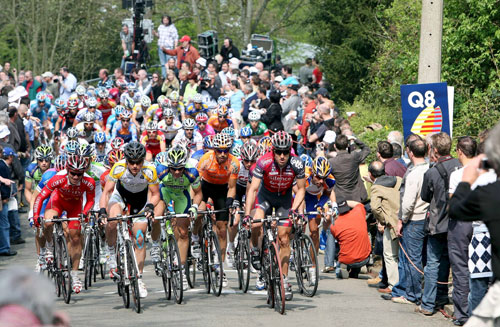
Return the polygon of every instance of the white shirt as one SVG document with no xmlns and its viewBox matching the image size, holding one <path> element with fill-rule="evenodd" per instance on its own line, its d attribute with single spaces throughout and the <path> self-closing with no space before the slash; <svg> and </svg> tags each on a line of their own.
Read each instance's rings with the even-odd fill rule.
<svg viewBox="0 0 500 327">
<path fill-rule="evenodd" d="M 77 84 L 77 80 L 76 78 L 73 74 L 69 73 L 67 77 L 62 81 L 61 80 L 62 83 L 60 87 L 60 99 L 61 97 L 64 101 L 68 100 L 71 94 L 76 88 Z"/>
</svg>

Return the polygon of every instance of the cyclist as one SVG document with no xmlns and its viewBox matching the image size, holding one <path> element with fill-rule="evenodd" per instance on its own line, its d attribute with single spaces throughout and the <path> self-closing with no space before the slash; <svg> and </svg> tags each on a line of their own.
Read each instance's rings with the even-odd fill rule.
<svg viewBox="0 0 500 327">
<path fill-rule="evenodd" d="M 239 134 L 240 139 L 243 143 L 247 143 L 248 141 L 252 140 L 251 135 L 252 137 L 252 130 L 250 127 L 246 126 L 240 130 L 240 136 Z"/>
<path fill-rule="evenodd" d="M 191 155 L 191 158 L 198 162 L 203 155 L 207 152 L 213 149 L 212 142 L 212 141 L 215 136 L 216 135 L 211 135 L 203 138 L 203 148 L 202 150 L 198 150 Z"/>
<path fill-rule="evenodd" d="M 228 117 L 228 111 L 226 106 L 220 106 L 217 110 L 217 114 L 212 116 L 208 121 L 208 125 L 209 125 L 213 128 L 216 133 L 220 133 L 224 128 L 232 126 L 232 121 L 226 117 Z"/>
<path fill-rule="evenodd" d="M 108 117 L 106 125 L 106 129 L 105 131 L 106 135 L 110 136 L 111 134 L 112 129 L 116 123 L 116 122 L 120 120 L 120 116 L 122 112 L 126 110 L 124 106 L 120 105 L 117 105 L 112 111 L 111 115 Z"/>
<path fill-rule="evenodd" d="M 251 111 L 248 116 L 249 124 L 248 122 L 247 127 L 250 127 L 252 131 L 252 138 L 258 140 L 262 138 L 264 136 L 269 136 L 269 131 L 265 123 L 264 123 L 260 121 L 261 117 L 260 113 L 256 111 Z"/>
<path fill-rule="evenodd" d="M 141 143 L 145 146 L 147 154 L 146 155 L 146 161 L 153 161 L 155 157 L 158 153 L 166 150 L 165 139 L 164 134 L 160 131 L 158 131 L 158 125 L 156 121 L 146 122 L 146 130 L 142 133 L 141 138 Z"/>
<path fill-rule="evenodd" d="M 189 213 L 192 219 L 196 218 L 199 205 L 202 199 L 202 194 L 198 172 L 196 168 L 196 162 L 189 158 L 189 151 L 181 145 L 176 145 L 167 152 L 166 162 L 157 165 L 158 178 L 161 182 L 160 187 L 161 199 L 163 199 L 155 209 L 155 215 L 163 215 L 166 207 L 173 201 L 175 213 Z M 189 244 L 188 233 L 189 219 L 177 219 L 172 223 L 175 227 L 175 236 L 178 243 L 181 259 L 182 268 L 184 266 L 187 256 Z M 156 228 L 157 233 L 152 233 L 153 245 L 151 252 L 151 256 L 154 262 L 160 261 L 160 249 L 158 240 L 160 229 Z M 189 286 L 185 275 L 184 274 L 183 286 L 185 291 Z M 193 200 L 191 200 L 190 190 L 193 194 Z M 152 230 L 155 231 L 154 225 Z"/>
<path fill-rule="evenodd" d="M 218 134 L 214 137 L 213 144 L 214 151 L 209 151 L 202 156 L 197 166 L 201 179 L 201 185 L 203 196 L 203 200 L 205 204 L 210 197 L 213 201 L 215 210 L 233 208 L 236 191 L 236 182 L 239 174 L 240 164 L 238 160 L 229 153 L 232 144 L 230 138 L 225 134 Z M 229 217 L 227 212 L 216 213 L 216 228 L 221 248 L 222 261 L 225 260 L 227 237 L 227 224 Z M 224 273 L 223 282 L 223 286 L 227 287 L 227 279 Z"/>
<path fill-rule="evenodd" d="M 176 136 L 178 132 L 182 127 L 182 123 L 175 119 L 174 115 L 174 111 L 170 108 L 165 108 L 163 115 L 163 119 L 158 123 L 158 127 L 160 131 L 164 134 L 166 143 L 166 147 L 170 147 L 172 141 Z"/>
<path fill-rule="evenodd" d="M 124 159 L 124 154 L 122 150 L 120 149 L 112 149 L 108 154 L 107 159 L 108 167 L 100 177 L 100 182 L 102 190 L 104 190 L 105 186 L 106 183 L 108 179 L 109 173 L 116 162 L 118 162 Z"/>
<path fill-rule="evenodd" d="M 272 152 L 268 152 L 258 160 L 252 173 L 252 180 L 248 189 L 245 210 L 245 221 L 249 221 L 251 211 L 258 199 L 258 203 L 253 219 L 260 219 L 272 213 L 273 208 L 278 212 L 287 211 L 287 215 L 295 215 L 301 203 L 304 199 L 306 182 L 303 162 L 297 157 L 291 155 L 292 139 L 290 135 L 282 130 L 273 135 L 271 139 L 273 148 Z M 286 299 L 290 300 L 292 296 L 292 289 L 287 277 L 290 252 L 290 246 L 291 220 L 278 222 L 278 236 L 280 247 L 280 256 L 284 277 Z M 252 225 L 251 237 L 252 241 L 252 264 L 256 269 L 260 269 L 260 252 L 257 246 L 261 224 Z M 296 180 L 296 188 L 295 197 L 292 205 L 292 188 Z M 266 201 L 270 206 L 265 206 Z"/>
<path fill-rule="evenodd" d="M 193 118 L 188 118 L 182 122 L 183 128 L 180 132 L 178 132 L 174 139 L 172 145 L 183 144 L 190 150 L 191 154 L 203 148 L 203 139 L 200 133 L 194 130 L 196 124 Z"/>
<path fill-rule="evenodd" d="M 47 115 L 47 111 L 54 110 L 49 94 L 44 91 L 41 91 L 36 94 L 36 99 L 30 102 L 30 109 L 32 116 L 40 120 L 40 122 L 44 128 L 46 133 L 49 138 L 51 132 Z"/>
<path fill-rule="evenodd" d="M 137 91 L 137 87 L 136 87 L 135 83 L 131 82 L 127 84 L 127 92 L 125 92 L 121 93 L 120 98 L 120 104 L 125 106 L 126 107 L 127 98 L 131 99 L 134 104 L 140 100 L 140 95 Z M 128 110 L 132 110 L 133 106 Z"/>
<path fill-rule="evenodd" d="M 75 93 L 78 99 L 78 109 L 80 110 L 85 108 L 85 104 L 88 97 L 86 88 L 82 85 L 78 85 L 75 90 Z"/>
<path fill-rule="evenodd" d="M 307 167 L 312 168 L 313 164 L 313 160 L 312 159 L 309 155 L 304 153 L 305 154 L 300 155 L 300 159 L 304 162 L 306 169 Z"/>
<path fill-rule="evenodd" d="M 93 112 L 87 111 L 83 116 L 80 123 L 76 125 L 76 129 L 77 129 L 79 133 L 79 137 L 89 143 L 94 143 L 94 134 L 98 132 L 102 132 L 101 127 L 95 121 L 95 116 Z"/>
<path fill-rule="evenodd" d="M 120 115 L 120 121 L 114 124 L 111 135 L 111 139 L 118 137 L 123 139 L 125 143 L 132 141 L 137 141 L 137 133 L 136 126 L 130 123 L 132 114 L 129 110 L 123 110 Z"/>
<path fill-rule="evenodd" d="M 183 116 L 183 122 L 186 117 L 187 118 L 192 118 L 194 119 L 198 113 L 203 112 L 207 114 L 209 113 L 208 107 L 207 105 L 203 103 L 201 94 L 198 93 L 194 95 L 194 96 L 191 103 L 188 104 L 185 108 L 185 118 Z"/>
<path fill-rule="evenodd" d="M 68 128 L 73 127 L 74 122 L 76 117 L 78 113 L 78 100 L 76 96 L 77 95 L 72 96 L 68 99 L 67 106 L 68 110 L 67 110 L 62 113 L 64 114 L 59 116 L 56 122 L 55 126 L 55 130 L 56 132 L 61 130 L 66 131 Z"/>
<path fill-rule="evenodd" d="M 135 253 L 137 260 L 140 276 L 142 276 L 146 254 L 145 239 L 148 218 L 149 219 L 154 217 L 154 207 L 160 202 L 159 186 L 156 169 L 153 164 L 145 161 L 146 151 L 145 147 L 140 143 L 136 141 L 132 141 L 125 146 L 123 152 L 126 159 L 115 163 L 110 172 L 100 200 L 100 217 L 106 219 L 108 211 L 111 218 L 121 214 L 140 214 L 144 213 L 144 217 L 133 219 L 132 234 L 135 239 Z M 112 277 L 117 266 L 116 263 L 115 248 L 117 233 L 116 229 L 117 225 L 116 221 L 107 222 L 106 231 L 106 238 L 110 255 L 108 265 Z M 147 297 L 147 289 L 141 277 L 139 279 L 139 287 L 140 297 Z"/>
<path fill-rule="evenodd" d="M 184 103 L 180 101 L 179 100 L 179 93 L 176 91 L 172 91 L 168 98 L 170 101 L 170 105 L 177 117 L 181 117 L 182 120 L 186 119 Z"/>
<path fill-rule="evenodd" d="M 101 163 L 106 163 L 108 154 L 111 149 L 110 145 L 107 143 L 106 136 L 104 132 L 98 132 L 94 134 L 94 145 L 93 143 L 95 155 L 96 156 L 95 161 Z"/>
<path fill-rule="evenodd" d="M 141 128 L 141 124 L 143 123 L 145 117 L 146 110 L 151 107 L 151 100 L 147 95 L 143 95 L 140 97 L 140 101 L 137 102 L 133 108 L 132 112 L 132 116 L 131 119 L 137 128 L 138 132 Z"/>
<path fill-rule="evenodd" d="M 98 106 L 97 99 L 94 97 L 90 97 L 86 100 L 86 105 L 88 106 L 84 109 L 80 109 L 80 110 L 77 115 L 73 124 L 76 127 L 78 123 L 82 122 L 83 121 L 83 117 L 89 112 L 93 113 L 98 125 L 99 125 L 102 130 L 103 126 L 103 118 L 102 114 L 100 110 L 97 110 L 97 104 Z"/>
<path fill-rule="evenodd" d="M 111 99 L 110 96 L 109 91 L 105 88 L 99 88 L 97 93 L 98 97 L 98 101 L 97 108 L 101 113 L 103 118 L 103 126 L 106 126 L 108 118 L 112 114 L 112 110 L 116 107 L 116 103 L 115 100 Z"/>
<path fill-rule="evenodd" d="M 94 200 L 95 184 L 93 179 L 85 174 L 89 164 L 88 159 L 78 155 L 70 155 L 67 160 L 66 166 L 66 170 L 62 170 L 49 180 L 37 196 L 34 203 L 34 221 L 36 226 L 40 228 L 40 223 L 39 219 L 44 201 L 50 197 L 45 212 L 45 218 L 51 219 L 55 216 L 61 217 L 65 211 L 68 217 L 78 217 L 83 213 L 85 217 L 92 208 L 94 204 Z M 81 233 L 81 226 L 80 221 L 72 221 L 67 224 L 68 231 L 68 246 L 72 264 L 71 276 L 72 278 L 72 288 L 75 293 L 79 293 L 82 288 L 82 283 L 78 276 L 78 268 L 82 250 Z M 46 248 L 46 243 L 50 245 L 53 241 L 52 236 L 52 229 L 53 223 L 46 222 L 44 228 L 44 236 L 47 241 L 45 244 L 40 243 L 41 248 Z M 82 210 L 84 193 L 86 196 L 86 203 Z"/>
<path fill-rule="evenodd" d="M 34 190 L 35 192 L 36 187 L 42 178 L 42 175 L 50 168 L 54 154 L 52 148 L 48 146 L 40 146 L 36 148 L 34 155 L 35 161 L 29 164 L 26 169 L 24 194 L 26 199 L 30 205 L 30 209 L 29 217 L 33 217 L 33 213 L 32 210 L 35 197 L 33 195 Z M 36 248 L 38 256 L 37 271 L 39 271 L 41 267 L 45 267 L 45 253 L 40 252 L 41 237 L 38 230 L 36 230 L 35 239 Z M 52 253 L 46 257 L 52 258 Z"/>
<path fill-rule="evenodd" d="M 197 126 L 196 130 L 204 137 L 211 135 L 215 135 L 215 132 L 212 126 L 207 124 L 208 119 L 209 119 L 207 114 L 202 112 L 196 115 L 196 122 Z"/>
</svg>

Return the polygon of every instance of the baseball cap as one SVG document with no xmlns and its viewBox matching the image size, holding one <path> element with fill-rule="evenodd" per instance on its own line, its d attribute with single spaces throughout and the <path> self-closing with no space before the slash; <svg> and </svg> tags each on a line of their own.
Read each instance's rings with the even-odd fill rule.
<svg viewBox="0 0 500 327">
<path fill-rule="evenodd" d="M 205 58 L 201 57 L 197 59 L 196 62 L 197 63 L 201 65 L 202 67 L 206 67 L 207 61 Z"/>
<path fill-rule="evenodd" d="M 191 39 L 188 35 L 184 35 L 180 40 L 180 42 L 187 42 L 185 41 L 190 42 L 191 40 Z"/>
<path fill-rule="evenodd" d="M 280 82 L 280 84 L 283 80 L 283 77 L 281 76 L 276 76 L 274 82 Z"/>
<path fill-rule="evenodd" d="M 0 139 L 2 139 L 8 136 L 9 134 L 10 136 L 10 131 L 6 125 L 2 125 L 1 127 L 0 125 Z"/>
<path fill-rule="evenodd" d="M 47 72 L 44 73 L 40 76 L 43 78 L 52 78 L 54 76 L 52 72 L 47 71 Z"/>
<path fill-rule="evenodd" d="M 330 130 L 326 131 L 324 136 L 323 139 L 324 142 L 330 144 L 335 142 L 336 138 L 336 133 L 333 131 Z"/>
<path fill-rule="evenodd" d="M 16 156 L 17 158 L 17 153 L 11 148 L 9 147 L 7 147 L 3 149 L 3 155 L 4 157 L 11 156 Z"/>
<path fill-rule="evenodd" d="M 325 88 L 320 88 L 313 94 L 317 95 L 328 96 L 328 90 Z"/>
<path fill-rule="evenodd" d="M 340 195 L 336 197 L 339 213 L 340 214 L 345 214 L 351 210 L 351 209 L 348 205 L 346 200 Z"/>
<path fill-rule="evenodd" d="M 289 88 L 295 91 L 298 91 L 299 89 L 299 85 L 297 84 L 289 84 L 288 87 Z"/>
</svg>

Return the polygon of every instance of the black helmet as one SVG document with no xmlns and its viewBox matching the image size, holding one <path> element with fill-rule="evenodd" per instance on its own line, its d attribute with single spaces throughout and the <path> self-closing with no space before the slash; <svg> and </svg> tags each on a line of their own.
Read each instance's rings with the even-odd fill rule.
<svg viewBox="0 0 500 327">
<path fill-rule="evenodd" d="M 144 145 L 136 141 L 132 141 L 125 146 L 123 150 L 126 160 L 129 160 L 136 161 L 144 159 L 146 155 L 146 150 Z"/>
</svg>

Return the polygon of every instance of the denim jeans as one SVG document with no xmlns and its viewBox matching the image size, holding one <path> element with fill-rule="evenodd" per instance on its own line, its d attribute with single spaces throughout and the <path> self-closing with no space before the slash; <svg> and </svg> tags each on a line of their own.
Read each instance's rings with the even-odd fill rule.
<svg viewBox="0 0 500 327">
<path fill-rule="evenodd" d="M 325 267 L 335 267 L 335 253 L 336 251 L 335 240 L 331 232 L 328 230 L 326 234 L 327 234 L 327 241 L 325 250 L 324 263 Z"/>
<path fill-rule="evenodd" d="M 166 77 L 166 70 L 165 65 L 171 57 L 175 59 L 176 58 L 165 53 L 158 47 L 158 54 L 161 66 L 163 79 L 167 78 Z"/>
<path fill-rule="evenodd" d="M 10 210 L 12 211 L 8 211 L 8 218 L 10 226 L 10 239 L 12 240 L 16 240 L 20 238 L 21 238 L 21 229 L 18 210 Z"/>
<path fill-rule="evenodd" d="M 357 278 L 361 268 L 366 265 L 367 265 L 370 259 L 369 255 L 367 258 L 359 262 L 350 264 L 346 264 L 347 266 L 347 270 L 351 270 L 349 276 L 352 277 Z M 341 279 L 340 267 L 340 263 L 336 268 L 336 276 Z"/>
<path fill-rule="evenodd" d="M 486 294 L 488 290 L 489 285 L 491 281 L 491 277 L 485 277 L 481 278 L 470 278 L 470 292 L 468 298 L 468 302 L 469 316 L 472 316 L 473 311 L 480 303 Z"/>
<path fill-rule="evenodd" d="M 424 225 L 426 221 L 422 220 L 420 221 L 410 221 L 404 225 L 403 233 L 406 245 L 405 249 L 410 259 L 420 271 L 423 271 L 422 257 L 425 234 Z M 406 278 L 406 297 L 408 300 L 413 302 L 420 301 L 422 296 L 422 283 L 423 275 L 418 271 L 415 268 L 409 261 L 405 268 Z"/>
<path fill-rule="evenodd" d="M 424 269 L 424 278 L 425 284 L 422 299 L 422 309 L 433 312 L 436 307 L 448 303 L 448 285 L 442 284 L 437 284 L 437 282 L 448 282 L 450 266 L 448 254 L 447 234 L 445 233 L 435 235 L 431 235 L 428 237 L 427 248 L 427 263 Z"/>
<path fill-rule="evenodd" d="M 10 235 L 9 237 L 10 231 L 10 225 L 8 215 L 8 205 L 7 203 L 3 203 L 3 207 L 1 211 L 0 212 L 0 253 L 8 253 L 10 250 Z"/>
<path fill-rule="evenodd" d="M 392 289 L 392 294 L 391 292 L 392 297 L 407 297 L 406 292 L 406 282 L 407 284 L 406 277 L 407 270 L 406 268 L 409 263 L 408 262 L 406 257 L 400 246 L 398 254 L 399 261 L 398 262 L 398 268 L 399 280 L 396 284 Z M 399 241 L 406 250 L 407 247 L 405 241 L 405 237 L 399 239 Z"/>
</svg>

